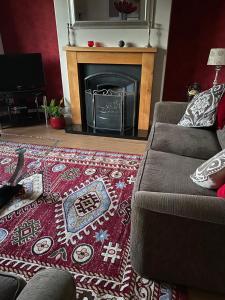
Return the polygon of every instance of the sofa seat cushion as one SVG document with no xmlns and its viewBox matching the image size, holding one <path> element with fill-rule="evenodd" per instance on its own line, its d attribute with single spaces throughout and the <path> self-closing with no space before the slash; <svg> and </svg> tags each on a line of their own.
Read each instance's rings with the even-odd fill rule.
<svg viewBox="0 0 225 300">
<path fill-rule="evenodd" d="M 205 161 L 203 160 L 197 159 L 159 151 L 149 150 L 146 154 L 144 158 L 144 162 L 139 170 L 137 179 L 135 187 L 135 190 L 168 193 L 186 194 L 195 195 L 215 196 L 216 192 L 199 186 L 192 182 L 190 176 L 196 169 L 200 165 Z"/>
<path fill-rule="evenodd" d="M 213 156 L 221 150 L 217 137 L 216 132 L 210 130 L 194 128 L 190 128 L 179 126 L 173 124 L 161 123 L 156 123 L 152 137 L 151 149 L 166 152 L 177 154 L 179 155 L 192 157 L 202 159 L 208 159 Z"/>
<path fill-rule="evenodd" d="M 217 134 L 218 140 L 220 144 L 220 147 L 221 145 L 222 149 L 225 149 L 225 126 L 224 128 L 220 130 L 220 129 L 217 130 Z"/>
<path fill-rule="evenodd" d="M 4 272 L 0 272 L 0 299 L 3 300 L 15 300 L 18 296 L 26 284 L 25 280 L 17 276 L 10 273 Z"/>
</svg>

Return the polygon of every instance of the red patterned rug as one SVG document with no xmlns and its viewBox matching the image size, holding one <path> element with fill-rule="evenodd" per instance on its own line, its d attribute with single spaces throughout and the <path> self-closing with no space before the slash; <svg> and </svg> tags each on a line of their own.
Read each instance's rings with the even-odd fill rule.
<svg viewBox="0 0 225 300">
<path fill-rule="evenodd" d="M 124 299 L 178 300 L 186 298 L 185 294 L 180 291 L 165 284 L 160 284 L 140 278 L 131 267 L 129 252 L 130 218 L 130 205 L 133 186 L 141 158 L 141 156 L 133 155 L 61 148 L 52 148 L 45 146 L 21 144 L 2 142 L 0 146 L 0 183 L 3 184 L 8 181 L 15 169 L 17 158 L 16 149 L 22 148 L 24 152 L 24 165 L 17 181 L 23 183 L 27 190 L 28 198 L 23 200 L 15 199 L 5 208 L 0 211 L 0 269 L 20 274 L 27 280 L 40 270 L 50 267 L 65 269 L 72 273 L 77 286 L 77 299 L 111 299 L 115 300 Z"/>
</svg>

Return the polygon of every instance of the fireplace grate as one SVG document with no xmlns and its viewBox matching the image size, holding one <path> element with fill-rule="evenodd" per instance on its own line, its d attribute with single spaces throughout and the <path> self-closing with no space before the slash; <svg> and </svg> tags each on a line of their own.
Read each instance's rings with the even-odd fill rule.
<svg viewBox="0 0 225 300">
<path fill-rule="evenodd" d="M 132 78 L 123 74 L 111 73 L 104 73 L 106 72 L 92 75 L 85 78 L 85 97 L 86 115 L 87 125 L 93 129 L 95 133 L 96 130 L 113 131 L 119 132 L 122 136 L 126 130 L 135 130 L 137 97 L 137 82 Z"/>
</svg>

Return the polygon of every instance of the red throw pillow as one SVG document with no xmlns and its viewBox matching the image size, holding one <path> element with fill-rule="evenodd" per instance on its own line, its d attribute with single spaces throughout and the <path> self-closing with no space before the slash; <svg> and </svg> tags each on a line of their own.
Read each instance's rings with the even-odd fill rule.
<svg viewBox="0 0 225 300">
<path fill-rule="evenodd" d="M 225 94 L 220 101 L 217 108 L 217 128 L 219 129 L 223 129 L 223 128 L 225 124 Z"/>
<path fill-rule="evenodd" d="M 223 184 L 217 191 L 217 197 L 220 197 L 225 198 L 225 184 Z"/>
</svg>

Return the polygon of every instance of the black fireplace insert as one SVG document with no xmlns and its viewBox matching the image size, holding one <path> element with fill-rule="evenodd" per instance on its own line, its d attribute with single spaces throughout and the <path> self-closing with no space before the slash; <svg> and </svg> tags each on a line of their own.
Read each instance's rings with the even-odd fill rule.
<svg viewBox="0 0 225 300">
<path fill-rule="evenodd" d="M 122 135 L 128 130 L 134 132 L 137 112 L 136 113 L 137 101 L 137 80 L 127 75 L 119 73 L 105 72 L 100 72 L 88 76 L 84 78 L 85 94 L 85 102 L 87 126 L 93 129 L 94 132 L 99 131 L 105 131 L 116 132 Z"/>
</svg>

